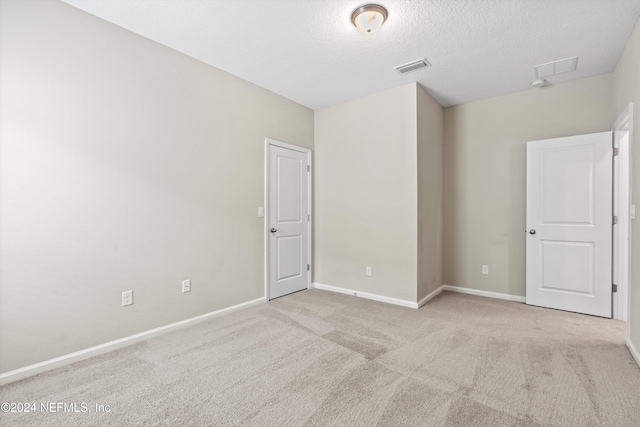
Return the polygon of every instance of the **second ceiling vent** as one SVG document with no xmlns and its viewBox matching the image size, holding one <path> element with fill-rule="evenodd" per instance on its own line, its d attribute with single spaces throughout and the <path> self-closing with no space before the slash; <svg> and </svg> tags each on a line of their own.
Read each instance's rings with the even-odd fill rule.
<svg viewBox="0 0 640 427">
<path fill-rule="evenodd" d="M 575 71 L 577 67 L 578 56 L 568 58 L 564 59 L 547 63 L 534 66 L 535 73 L 536 79 L 542 79 L 556 75 Z"/>
<path fill-rule="evenodd" d="M 403 74 L 412 71 L 432 66 L 425 57 L 421 59 L 417 60 L 404 64 L 394 67 L 393 69 Z"/>
</svg>

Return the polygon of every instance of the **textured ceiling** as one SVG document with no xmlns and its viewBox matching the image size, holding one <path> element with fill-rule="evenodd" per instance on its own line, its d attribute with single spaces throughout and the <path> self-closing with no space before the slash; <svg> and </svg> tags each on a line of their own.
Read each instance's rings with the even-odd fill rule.
<svg viewBox="0 0 640 427">
<path fill-rule="evenodd" d="M 314 109 L 348 100 L 414 81 L 420 82 L 444 107 L 529 89 L 535 77 L 533 66 L 578 55 L 577 71 L 548 78 L 552 84 L 613 71 L 640 15 L 640 0 L 382 0 L 377 2 L 388 9 L 389 18 L 380 31 L 372 35 L 360 34 L 350 22 L 351 11 L 367 1 L 355 0 L 65 0 L 62 1 Z M 402 75 L 391 68 L 426 56 L 432 67 Z"/>
</svg>

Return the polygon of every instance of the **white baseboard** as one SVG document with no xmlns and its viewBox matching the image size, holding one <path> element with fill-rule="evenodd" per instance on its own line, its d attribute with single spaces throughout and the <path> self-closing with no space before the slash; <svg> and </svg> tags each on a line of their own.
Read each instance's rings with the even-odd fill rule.
<svg viewBox="0 0 640 427">
<path fill-rule="evenodd" d="M 1 374 L 0 375 L 0 386 L 13 382 L 47 371 L 112 351 L 145 340 L 213 318 L 258 305 L 265 302 L 264 298 L 257 299 L 222 309 L 174 323 L 129 336 L 65 355 L 31 365 Z"/>
<path fill-rule="evenodd" d="M 418 308 L 418 303 L 400 299 L 379 295 L 350 289 L 333 286 L 315 282 L 312 285 L 313 288 L 335 292 L 363 298 L 377 301 L 396 305 L 416 309 Z"/>
<path fill-rule="evenodd" d="M 525 297 L 508 294 L 498 293 L 457 286 L 443 285 L 442 290 L 474 295 L 492 298 L 525 303 L 526 299 Z"/>
<path fill-rule="evenodd" d="M 418 307 L 421 307 L 429 301 L 431 300 L 440 294 L 444 289 L 444 284 L 437 289 L 426 296 L 419 301 L 418 302 Z"/>
<path fill-rule="evenodd" d="M 421 307 L 444 291 L 449 291 L 474 295 L 517 302 L 526 302 L 525 297 L 507 294 L 498 293 L 456 286 L 443 285 L 417 302 L 413 302 L 355 290 L 314 282 L 311 287 L 315 288 L 340 293 L 392 304 L 415 309 Z"/>
<path fill-rule="evenodd" d="M 629 350 L 635 361 L 638 365 L 640 368 L 640 353 L 633 344 L 629 338 L 626 343 Z"/>
<path fill-rule="evenodd" d="M 417 306 L 421 307 L 428 302 L 444 291 L 448 291 L 480 296 L 518 302 L 526 302 L 526 298 L 524 297 L 508 294 L 498 293 L 486 291 L 463 287 L 447 285 L 443 285 L 419 301 Z"/>
</svg>

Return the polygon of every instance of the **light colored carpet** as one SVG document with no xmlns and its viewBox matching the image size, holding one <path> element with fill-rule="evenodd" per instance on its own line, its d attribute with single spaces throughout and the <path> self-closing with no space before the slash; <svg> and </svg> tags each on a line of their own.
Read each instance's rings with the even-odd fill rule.
<svg viewBox="0 0 640 427">
<path fill-rule="evenodd" d="M 0 390 L 3 402 L 55 402 L 87 404 L 89 412 L 0 414 L 1 425 L 96 425 L 194 425 L 301 426 L 305 425 L 360 426 L 640 426 L 640 371 L 624 344 L 624 323 L 616 321 L 534 307 L 518 303 L 445 292 L 418 311 L 319 290 L 307 290 L 258 306 L 8 385 Z M 95 404 L 111 406 L 108 413 L 95 413 Z"/>
</svg>

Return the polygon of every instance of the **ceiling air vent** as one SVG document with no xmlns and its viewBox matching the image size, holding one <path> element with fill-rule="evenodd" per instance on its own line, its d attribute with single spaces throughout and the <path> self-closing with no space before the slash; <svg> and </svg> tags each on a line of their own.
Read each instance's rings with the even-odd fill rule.
<svg viewBox="0 0 640 427">
<path fill-rule="evenodd" d="M 578 56 L 568 58 L 548 63 L 538 65 L 534 66 L 535 73 L 536 79 L 541 79 L 563 73 L 576 71 Z"/>
<path fill-rule="evenodd" d="M 423 68 L 430 67 L 431 65 L 426 58 L 424 58 L 394 67 L 393 69 L 403 74 L 412 71 L 417 70 Z"/>
</svg>

